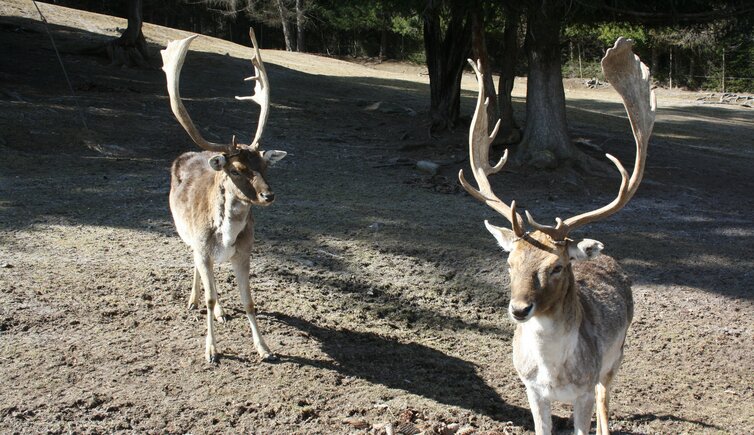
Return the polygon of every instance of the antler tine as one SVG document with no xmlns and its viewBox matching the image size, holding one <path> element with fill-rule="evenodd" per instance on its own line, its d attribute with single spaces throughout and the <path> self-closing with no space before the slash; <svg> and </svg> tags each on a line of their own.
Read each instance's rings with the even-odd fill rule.
<svg viewBox="0 0 754 435">
<path fill-rule="evenodd" d="M 604 74 L 607 79 L 622 98 L 631 126 L 636 145 L 636 154 L 633 172 L 629 180 L 627 172 L 618 160 L 610 154 L 606 155 L 616 166 L 621 174 L 622 180 L 618 195 L 612 202 L 598 209 L 569 218 L 564 221 L 566 235 L 569 231 L 594 221 L 610 216 L 625 206 L 635 193 L 643 177 L 648 142 L 651 135 L 655 119 L 656 105 L 656 95 L 650 88 L 649 70 L 632 51 L 633 41 L 620 36 L 612 48 L 608 49 L 601 63 Z"/>
<path fill-rule="evenodd" d="M 499 119 L 490 135 L 488 130 L 487 111 L 488 101 L 485 97 L 483 80 L 480 62 L 474 63 L 471 59 L 467 59 L 476 74 L 479 88 L 477 102 L 469 133 L 469 149 L 471 168 L 479 189 L 472 187 L 466 180 L 462 170 L 459 171 L 459 182 L 471 196 L 484 203 L 502 215 L 511 222 L 515 234 L 519 237 L 523 236 L 523 222 L 519 214 L 515 210 L 515 201 L 509 206 L 497 197 L 493 192 L 488 179 L 489 175 L 499 172 L 507 162 L 508 150 L 506 149 L 499 162 L 495 166 L 490 166 L 489 159 L 489 148 L 497 133 L 500 125 Z"/>
<path fill-rule="evenodd" d="M 253 28 L 249 28 L 249 33 L 254 51 L 251 61 L 255 71 L 255 75 L 245 79 L 245 81 L 255 81 L 254 91 L 254 95 L 250 96 L 236 96 L 236 100 L 251 100 L 257 103 L 260 107 L 260 113 L 255 136 L 250 146 L 253 149 L 257 149 L 268 117 L 270 105 L 270 95 L 269 82 L 265 67 L 262 61 L 260 52 Z"/>
<path fill-rule="evenodd" d="M 196 144 L 200 147 L 209 151 L 222 152 L 228 152 L 231 145 L 227 144 L 221 144 L 210 142 L 204 139 L 192 121 L 181 99 L 179 89 L 181 71 L 190 43 L 199 35 L 194 35 L 181 40 L 171 41 L 165 49 L 160 51 L 164 63 L 162 68 L 166 75 L 167 85 L 171 108 L 176 118 Z"/>
<path fill-rule="evenodd" d="M 560 218 L 556 216 L 556 226 L 551 226 L 543 225 L 536 222 L 527 209 L 526 214 L 528 223 L 534 228 L 539 231 L 549 235 L 551 239 L 557 241 L 564 240 L 568 234 L 574 227 L 565 222 Z M 620 162 L 613 155 L 605 154 L 616 166 L 621 175 L 622 180 L 619 190 L 619 195 L 609 204 L 591 213 L 600 213 L 603 209 L 607 210 L 617 206 L 622 201 L 627 202 L 629 199 L 624 199 L 628 191 L 628 173 Z"/>
<path fill-rule="evenodd" d="M 566 228 L 565 228 L 562 220 L 558 217 L 556 217 L 556 226 L 551 226 L 543 225 L 536 222 L 528 210 L 526 210 L 525 213 L 528 223 L 535 229 L 541 232 L 549 235 L 552 240 L 562 240 L 567 235 Z"/>
</svg>

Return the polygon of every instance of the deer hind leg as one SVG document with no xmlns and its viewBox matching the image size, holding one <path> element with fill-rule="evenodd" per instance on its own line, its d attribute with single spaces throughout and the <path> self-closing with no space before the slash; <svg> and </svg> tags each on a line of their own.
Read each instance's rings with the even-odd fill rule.
<svg viewBox="0 0 754 435">
<path fill-rule="evenodd" d="M 613 372 L 611 371 L 605 375 L 601 381 L 596 385 L 595 389 L 597 408 L 597 426 L 596 435 L 609 435 L 608 414 L 609 416 L 609 391 L 613 376 Z"/>
<path fill-rule="evenodd" d="M 195 254 L 195 266 L 201 279 L 202 285 L 204 288 L 205 300 L 207 311 L 207 333 L 205 351 L 205 357 L 209 363 L 216 363 L 219 359 L 219 355 L 216 344 L 214 318 L 215 308 L 217 304 L 217 294 L 213 272 L 213 266 L 211 260 L 202 258 Z"/>
<path fill-rule="evenodd" d="M 188 303 L 188 310 L 194 310 L 198 308 L 198 296 L 199 290 L 201 286 L 201 279 L 198 268 L 195 265 L 194 270 L 192 288 Z"/>
<path fill-rule="evenodd" d="M 591 427 L 591 418 L 594 412 L 595 394 L 590 392 L 581 396 L 574 402 L 573 407 L 574 433 L 578 435 L 588 435 Z"/>
<path fill-rule="evenodd" d="M 260 332 L 256 317 L 256 311 L 254 303 L 250 293 L 249 284 L 249 258 L 248 254 L 236 254 L 231 258 L 231 262 L 239 287 L 241 302 L 243 306 L 251 328 L 254 346 L 261 358 L 265 361 L 273 360 L 275 357 L 271 352 L 265 342 Z"/>
</svg>

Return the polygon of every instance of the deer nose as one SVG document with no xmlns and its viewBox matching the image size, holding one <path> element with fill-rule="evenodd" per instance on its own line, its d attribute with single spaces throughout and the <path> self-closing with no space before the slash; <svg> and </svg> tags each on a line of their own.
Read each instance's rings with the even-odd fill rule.
<svg viewBox="0 0 754 435">
<path fill-rule="evenodd" d="M 266 202 L 271 202 L 274 200 L 275 196 L 273 192 L 262 192 L 261 194 L 260 192 L 260 197 Z"/>
<path fill-rule="evenodd" d="M 526 319 L 532 311 L 534 304 L 530 304 L 524 307 L 517 307 L 512 304 L 510 306 L 510 311 L 515 320 L 521 321 Z"/>
</svg>

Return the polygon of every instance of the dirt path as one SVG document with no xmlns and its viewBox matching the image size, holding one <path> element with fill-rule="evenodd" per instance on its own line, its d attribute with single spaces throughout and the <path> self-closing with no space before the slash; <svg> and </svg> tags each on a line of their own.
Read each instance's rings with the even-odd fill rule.
<svg viewBox="0 0 754 435">
<path fill-rule="evenodd" d="M 408 166 L 390 165 L 394 158 L 458 160 L 465 154 L 464 134 L 432 144 L 426 136 L 427 79 L 410 67 L 388 71 L 316 56 L 264 50 L 274 100 L 265 144 L 291 153 L 270 175 L 279 201 L 256 214 L 258 242 L 252 262 L 252 281 L 267 343 L 282 357 L 277 365 L 258 362 L 228 266 L 219 269 L 221 299 L 231 318 L 217 333 L 223 361 L 215 368 L 203 362 L 204 323 L 200 313 L 185 310 L 192 272 L 190 253 L 174 232 L 167 204 L 169 162 L 183 151 L 194 148 L 169 111 L 161 71 L 134 71 L 110 67 L 89 56 L 63 55 L 91 131 L 83 131 L 47 37 L 29 2 L 10 0 L 0 5 L 0 374 L 0 432 L 340 433 L 382 431 L 385 423 L 409 423 L 427 432 L 454 423 L 484 433 L 519 433 L 532 430 L 525 394 L 509 359 L 512 326 L 505 316 L 507 280 L 502 256 L 481 225 L 492 213 L 458 190 L 454 178 L 461 163 L 448 165 L 433 179 Z M 599 239 L 633 276 L 637 313 L 627 341 L 627 354 L 614 391 L 612 429 L 620 433 L 754 433 L 754 274 L 754 173 L 754 110 L 692 103 L 693 94 L 659 92 L 659 112 L 644 183 L 631 205 L 611 219 L 588 227 L 580 235 Z M 199 38 L 187 60 L 181 85 L 193 118 L 213 141 L 253 134 L 257 107 L 234 101 L 232 96 L 247 92 L 241 79 L 250 73 L 249 49 L 211 38 Z M 572 213 L 608 202 L 616 189 L 609 180 L 576 180 L 515 170 L 498 176 L 495 188 L 545 217 Z M 626 161 L 632 158 L 628 124 L 611 90 L 568 90 L 569 121 L 575 133 Z M 57 41 L 66 53 L 116 34 L 125 21 L 42 4 Z M 186 33 L 149 25 L 144 30 L 151 43 L 163 44 Z M 465 77 L 464 113 L 471 113 L 473 77 Z M 514 94 L 522 112 L 522 84 Z"/>
</svg>

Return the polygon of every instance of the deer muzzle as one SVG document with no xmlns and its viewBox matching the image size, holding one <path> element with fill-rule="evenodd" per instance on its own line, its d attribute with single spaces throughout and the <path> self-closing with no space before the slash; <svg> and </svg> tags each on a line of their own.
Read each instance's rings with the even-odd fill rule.
<svg viewBox="0 0 754 435">
<path fill-rule="evenodd" d="M 533 315 L 534 309 L 534 303 L 524 303 L 516 301 L 512 301 L 509 305 L 509 313 L 513 320 L 517 322 L 524 322 L 528 320 Z"/>
</svg>

